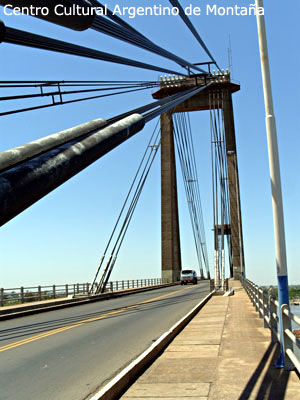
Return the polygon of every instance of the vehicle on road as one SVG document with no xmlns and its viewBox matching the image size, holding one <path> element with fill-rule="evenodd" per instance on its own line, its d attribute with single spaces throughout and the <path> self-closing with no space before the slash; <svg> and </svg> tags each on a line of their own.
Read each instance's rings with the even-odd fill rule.
<svg viewBox="0 0 300 400">
<path fill-rule="evenodd" d="M 197 284 L 198 282 L 196 271 L 191 269 L 181 270 L 181 275 L 180 282 L 181 280 L 181 285 L 188 284 L 188 283 Z"/>
</svg>

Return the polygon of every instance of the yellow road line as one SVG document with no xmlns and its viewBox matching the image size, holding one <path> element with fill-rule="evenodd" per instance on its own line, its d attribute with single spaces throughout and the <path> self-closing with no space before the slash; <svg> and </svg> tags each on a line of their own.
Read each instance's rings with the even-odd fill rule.
<svg viewBox="0 0 300 400">
<path fill-rule="evenodd" d="M 169 293 L 149 299 L 144 301 L 109 312 L 96 317 L 89 318 L 85 320 L 80 321 L 70 325 L 68 325 L 55 329 L 30 337 L 16 342 L 11 343 L 7 345 L 0 347 L 0 352 L 1 352 L 18 347 L 31 342 L 36 341 L 55 334 L 60 333 L 87 323 L 96 321 L 107 317 L 113 315 L 124 312 L 131 309 L 135 308 L 140 305 L 146 304 L 153 301 L 166 297 L 185 290 L 189 289 L 191 288 L 183 288 L 185 289 L 180 289 L 173 292 Z"/>
</svg>

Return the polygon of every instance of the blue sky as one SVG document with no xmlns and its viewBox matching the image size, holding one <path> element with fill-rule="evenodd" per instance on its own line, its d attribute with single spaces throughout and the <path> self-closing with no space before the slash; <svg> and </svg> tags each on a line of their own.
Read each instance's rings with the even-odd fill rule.
<svg viewBox="0 0 300 400">
<path fill-rule="evenodd" d="M 103 251 L 155 122 L 152 122 L 140 133 L 104 157 L 1 228 L 0 233 L 1 274 L 0 287 L 16 287 L 21 285 L 58 284 L 91 281 Z M 264 107 L 255 16 L 212 16 L 202 15 L 191 17 L 193 23 L 222 68 L 228 67 L 227 51 L 229 34 L 231 38 L 233 61 L 233 79 L 241 83 L 241 91 L 233 95 L 239 168 L 246 268 L 248 277 L 259 284 L 276 284 L 276 276 L 271 198 L 264 116 Z M 265 0 L 265 10 L 275 110 L 277 122 L 285 218 L 289 277 L 289 284 L 300 283 L 298 254 L 300 213 L 298 200 L 300 195 L 299 172 L 299 72 L 299 2 L 292 0 L 281 2 Z M 159 73 L 82 58 L 20 47 L 2 43 L 0 47 L 1 60 L 0 71 L 2 80 L 157 80 Z M 151 101 L 151 90 L 145 92 L 114 97 L 4 117 L 0 121 L 0 152 L 35 139 L 99 117 L 108 118 Z M 160 276 L 160 190 L 159 159 L 157 159 L 148 180 L 130 227 L 113 274 L 113 279 L 134 279 Z M 4 16 L 1 7 L 0 16 L 6 25 L 158 65 L 180 69 L 172 62 L 94 31 L 76 32 L 26 16 Z M 193 62 L 208 61 L 207 57 L 179 17 L 140 16 L 130 20 L 131 24 L 156 43 Z M 212 201 L 211 187 L 209 114 L 205 111 L 191 114 L 211 271 L 213 266 Z M 179 196 L 183 266 L 196 267 L 197 262 L 181 178 L 179 173 Z M 182 1 L 183 7 L 192 4 L 203 7 L 207 4 L 222 6 L 241 5 L 249 7 L 250 1 Z M 137 6 L 158 4 L 169 5 L 166 0 L 157 3 L 153 0 L 121 0 L 108 3 L 111 8 L 114 4 Z"/>
</svg>

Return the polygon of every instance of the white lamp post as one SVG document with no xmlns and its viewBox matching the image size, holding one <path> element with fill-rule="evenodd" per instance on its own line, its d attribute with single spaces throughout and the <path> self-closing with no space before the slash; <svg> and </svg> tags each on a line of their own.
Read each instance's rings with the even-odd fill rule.
<svg viewBox="0 0 300 400">
<path fill-rule="evenodd" d="M 278 287 L 279 309 L 282 304 L 289 304 L 288 281 L 285 236 L 283 210 L 280 171 L 277 137 L 276 124 L 274 113 L 268 53 L 264 15 L 257 11 L 263 9 L 263 0 L 256 0 L 257 22 L 259 43 L 263 85 L 266 116 L 266 127 L 268 148 L 271 185 L 272 195 L 273 217 L 274 226 L 275 246 L 276 260 L 278 283 Z M 283 346 L 281 346 L 281 354 L 279 359 L 275 365 L 280 368 L 284 366 L 284 355 Z M 282 322 L 280 319 L 281 335 L 282 339 Z"/>
</svg>

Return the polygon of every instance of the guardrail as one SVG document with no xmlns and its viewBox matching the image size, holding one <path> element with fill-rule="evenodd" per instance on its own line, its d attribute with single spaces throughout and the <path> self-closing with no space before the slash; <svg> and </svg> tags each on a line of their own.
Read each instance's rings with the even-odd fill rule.
<svg viewBox="0 0 300 400">
<path fill-rule="evenodd" d="M 16 288 L 0 289 L 0 307 L 31 302 L 75 296 L 88 295 L 91 287 L 91 283 L 78 283 L 74 284 L 57 285 L 47 286 L 25 287 Z M 168 283 L 167 280 L 163 280 L 162 278 L 154 278 L 150 279 L 138 279 L 132 280 L 112 281 L 107 283 L 106 292 L 111 292 L 126 289 L 162 284 L 163 283 Z"/>
<path fill-rule="evenodd" d="M 294 351 L 294 344 L 300 351 L 300 341 L 293 332 L 291 326 L 291 322 L 294 321 L 300 327 L 300 318 L 291 312 L 287 304 L 282 305 L 281 310 L 279 310 L 279 303 L 272 294 L 266 295 L 263 290 L 248 279 L 244 279 L 244 287 L 253 304 L 258 312 L 260 317 L 264 320 L 264 328 L 271 328 L 271 339 L 273 343 L 278 342 L 283 346 L 283 351 L 285 355 L 284 369 L 288 370 L 292 370 L 296 368 L 300 374 L 300 363 Z M 282 322 L 282 329 L 280 329 L 280 317 Z"/>
</svg>

